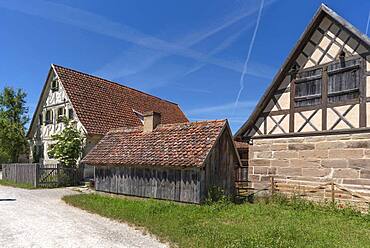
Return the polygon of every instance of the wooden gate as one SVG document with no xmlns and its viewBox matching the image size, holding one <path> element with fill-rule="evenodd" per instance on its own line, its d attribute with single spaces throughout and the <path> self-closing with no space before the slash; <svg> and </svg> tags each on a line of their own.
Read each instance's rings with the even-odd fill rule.
<svg viewBox="0 0 370 248">
<path fill-rule="evenodd" d="M 40 187 L 49 187 L 70 186 L 74 186 L 78 184 L 79 182 L 79 169 L 75 168 L 64 167 L 58 164 L 52 164 L 50 165 L 39 165 L 38 172 L 38 179 L 37 186 Z"/>
</svg>

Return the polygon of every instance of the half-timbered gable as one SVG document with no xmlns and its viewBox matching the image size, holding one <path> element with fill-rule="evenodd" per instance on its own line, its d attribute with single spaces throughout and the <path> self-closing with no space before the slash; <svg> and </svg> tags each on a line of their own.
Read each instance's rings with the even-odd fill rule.
<svg viewBox="0 0 370 248">
<path fill-rule="evenodd" d="M 236 141 L 248 143 L 248 177 L 254 188 L 266 187 L 271 176 L 290 183 L 295 182 L 301 185 L 311 185 L 315 183 L 334 181 L 370 195 L 370 58 L 369 54 L 370 39 L 326 6 L 322 5 L 319 9 L 257 105 L 247 122 L 239 129 L 235 136 Z"/>
<path fill-rule="evenodd" d="M 370 127 L 370 106 L 370 77 L 366 77 L 370 69 L 369 54 L 369 38 L 361 33 L 346 21 L 323 4 L 318 11 L 277 75 L 259 103 L 250 118 L 237 133 L 238 138 L 248 139 L 256 136 L 281 135 L 312 132 L 327 132 L 340 130 Z"/>
</svg>

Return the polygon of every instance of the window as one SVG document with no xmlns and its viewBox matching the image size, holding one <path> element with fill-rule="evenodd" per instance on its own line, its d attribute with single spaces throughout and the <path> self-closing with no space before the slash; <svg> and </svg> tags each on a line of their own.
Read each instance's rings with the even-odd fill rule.
<svg viewBox="0 0 370 248">
<path fill-rule="evenodd" d="M 72 108 L 71 108 L 69 109 L 68 110 L 68 117 L 71 121 L 74 117 L 74 112 Z"/>
<path fill-rule="evenodd" d="M 53 122 L 53 114 L 52 110 L 47 110 L 46 113 L 45 118 L 45 122 L 46 126 L 48 124 L 52 124 Z"/>
<path fill-rule="evenodd" d="M 41 114 L 39 114 L 39 118 L 38 116 L 39 120 L 39 122 L 38 122 L 40 126 L 43 124 L 43 115 Z"/>
<path fill-rule="evenodd" d="M 296 78 L 295 85 L 295 96 L 294 98 L 296 107 L 317 105 L 321 103 L 322 76 L 322 68 L 302 72 L 298 73 Z"/>
<path fill-rule="evenodd" d="M 52 155 L 50 152 L 52 150 L 55 145 L 56 144 L 51 144 L 53 145 L 48 145 L 48 150 L 47 148 L 48 153 L 47 151 L 48 155 L 49 160 L 50 159 L 54 159 L 53 153 Z"/>
<path fill-rule="evenodd" d="M 63 121 L 64 113 L 64 109 L 65 108 L 61 107 L 59 109 L 58 107 L 57 116 L 57 123 L 59 123 Z"/>
<path fill-rule="evenodd" d="M 343 57 L 340 62 L 335 63 L 328 65 L 328 101 L 331 103 L 355 99 L 359 97 L 359 89 L 361 74 L 360 66 L 361 60 L 359 59 L 354 59 L 346 61 L 345 62 Z"/>
<path fill-rule="evenodd" d="M 52 92 L 55 92 L 59 90 L 59 83 L 57 78 L 55 78 L 52 80 L 51 87 Z"/>
</svg>

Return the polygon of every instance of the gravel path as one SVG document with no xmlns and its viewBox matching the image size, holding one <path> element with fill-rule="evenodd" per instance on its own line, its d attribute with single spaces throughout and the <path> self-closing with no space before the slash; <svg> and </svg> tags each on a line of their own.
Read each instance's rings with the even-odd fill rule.
<svg viewBox="0 0 370 248">
<path fill-rule="evenodd" d="M 69 189 L 55 189 L 29 190 L 0 186 L 0 247 L 97 247 L 101 248 L 106 247 L 167 247 L 154 238 L 130 227 L 126 224 L 113 221 L 97 215 L 88 213 L 84 211 L 67 205 L 60 199 L 63 195 L 76 193 Z"/>
</svg>

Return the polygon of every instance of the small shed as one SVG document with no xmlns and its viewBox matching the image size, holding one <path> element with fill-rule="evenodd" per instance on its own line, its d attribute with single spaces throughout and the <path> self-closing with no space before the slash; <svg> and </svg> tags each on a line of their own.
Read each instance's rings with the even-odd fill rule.
<svg viewBox="0 0 370 248">
<path fill-rule="evenodd" d="M 240 160 L 232 139 L 232 135 L 227 120 L 205 121 L 200 122 L 169 124 L 160 124 L 161 117 L 159 113 L 153 112 L 144 113 L 144 125 L 140 127 L 115 129 L 107 133 L 82 161 L 85 164 L 95 167 L 95 184 L 96 190 L 112 193 L 193 203 L 202 203 L 206 198 L 210 187 L 219 187 L 228 195 L 233 195 L 235 191 L 235 170 L 240 167 Z"/>
</svg>

